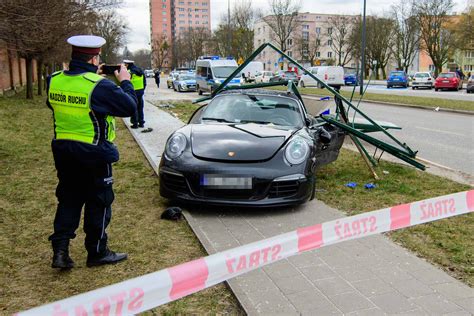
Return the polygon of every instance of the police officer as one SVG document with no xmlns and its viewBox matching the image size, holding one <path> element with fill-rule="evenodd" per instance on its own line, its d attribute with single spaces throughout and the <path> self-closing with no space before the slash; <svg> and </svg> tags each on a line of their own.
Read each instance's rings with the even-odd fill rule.
<svg viewBox="0 0 474 316">
<path fill-rule="evenodd" d="M 123 61 L 131 75 L 131 81 L 135 91 L 138 101 L 137 110 L 135 114 L 131 118 L 131 127 L 135 129 L 139 127 L 143 128 L 145 123 L 144 118 L 144 100 L 143 102 L 144 91 L 146 87 L 146 78 L 144 74 L 143 70 L 135 65 L 133 60 L 125 60 Z"/>
<path fill-rule="evenodd" d="M 130 117 L 135 113 L 137 101 L 135 93 L 125 66 L 121 65 L 119 71 L 115 70 L 115 76 L 120 86 L 100 75 L 99 59 L 100 47 L 106 42 L 102 37 L 85 35 L 70 37 L 67 41 L 72 47 L 72 59 L 69 65 L 69 70 L 53 73 L 47 80 L 47 105 L 53 110 L 54 128 L 54 137 L 52 141 L 52 150 L 59 181 L 56 191 L 58 203 L 54 224 L 54 233 L 48 238 L 52 242 L 53 252 L 52 268 L 71 269 L 75 265 L 69 254 L 69 240 L 75 238 L 75 232 L 79 225 L 82 210 L 84 206 L 84 217 L 85 247 L 88 253 L 86 263 L 88 267 L 119 262 L 127 258 L 127 254 L 111 251 L 108 247 L 106 229 L 111 219 L 111 205 L 114 199 L 112 168 L 111 164 L 119 160 L 118 150 L 112 142 L 115 138 L 115 117 Z"/>
</svg>

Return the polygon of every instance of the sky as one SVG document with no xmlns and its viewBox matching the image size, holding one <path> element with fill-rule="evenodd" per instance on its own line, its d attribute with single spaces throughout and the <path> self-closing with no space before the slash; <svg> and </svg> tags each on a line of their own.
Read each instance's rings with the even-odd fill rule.
<svg viewBox="0 0 474 316">
<path fill-rule="evenodd" d="M 127 37 L 127 47 L 132 52 L 142 48 L 150 49 L 150 31 L 149 0 L 124 0 L 122 7 L 118 9 L 119 13 L 127 20 L 130 31 Z M 360 14 L 362 11 L 363 0 L 300 0 L 302 7 L 301 12 L 336 14 Z M 219 21 L 223 14 L 227 14 L 228 1 L 230 1 L 231 10 L 234 4 L 240 0 L 211 0 L 211 26 L 213 29 L 218 25 Z M 399 2 L 401 0 L 366 0 L 367 10 L 367 14 L 382 14 L 389 11 L 391 5 Z M 264 13 L 269 11 L 268 0 L 252 0 L 252 5 L 259 9 Z M 454 12 L 460 12 L 464 10 L 468 0 L 452 0 L 455 3 Z"/>
</svg>

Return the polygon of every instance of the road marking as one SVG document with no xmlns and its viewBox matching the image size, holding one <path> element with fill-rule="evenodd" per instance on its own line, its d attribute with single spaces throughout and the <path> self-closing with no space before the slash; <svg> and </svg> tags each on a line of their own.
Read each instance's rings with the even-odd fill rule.
<svg viewBox="0 0 474 316">
<path fill-rule="evenodd" d="M 453 132 L 446 131 L 435 129 L 421 127 L 417 127 L 415 128 L 420 129 L 428 131 L 441 133 L 453 135 L 458 136 L 463 136 L 461 137 L 467 136 L 464 134 Z"/>
</svg>

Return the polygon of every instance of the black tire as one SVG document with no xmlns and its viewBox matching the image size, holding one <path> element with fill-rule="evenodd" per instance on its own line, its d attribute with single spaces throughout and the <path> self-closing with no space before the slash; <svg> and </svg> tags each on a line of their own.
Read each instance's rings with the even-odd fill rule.
<svg viewBox="0 0 474 316">
<path fill-rule="evenodd" d="M 178 86 L 178 92 L 182 92 L 181 88 Z"/>
<path fill-rule="evenodd" d="M 392 87 L 389 85 L 387 85 L 387 89 L 390 89 Z"/>
<path fill-rule="evenodd" d="M 417 88 L 413 87 L 412 86 L 412 90 L 415 90 Z"/>
</svg>

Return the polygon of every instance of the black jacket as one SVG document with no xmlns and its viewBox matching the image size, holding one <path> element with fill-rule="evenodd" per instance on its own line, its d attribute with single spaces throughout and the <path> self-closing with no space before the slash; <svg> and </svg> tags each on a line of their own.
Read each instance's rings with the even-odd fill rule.
<svg viewBox="0 0 474 316">
<path fill-rule="evenodd" d="M 131 82 L 127 80 L 122 81 L 118 87 L 115 83 L 108 79 L 104 79 L 98 82 L 91 95 L 91 108 L 94 112 L 99 123 L 99 127 L 101 131 L 100 135 L 105 135 L 106 126 L 105 121 L 105 116 L 128 117 L 134 115 L 137 105 L 137 98 Z M 75 141 L 61 140 L 52 140 L 52 147 L 53 155 L 60 155 L 63 153 L 74 156 L 85 163 L 99 163 L 104 162 L 111 163 L 119 160 L 119 152 L 114 144 L 105 140 L 103 136 L 97 145 L 88 144 Z M 88 72 L 97 72 L 97 66 L 76 60 L 72 60 L 69 65 L 69 70 L 64 72 L 67 74 L 78 74 Z M 47 77 L 47 96 L 48 94 L 51 77 Z M 45 103 L 52 109 L 48 99 Z"/>
</svg>

